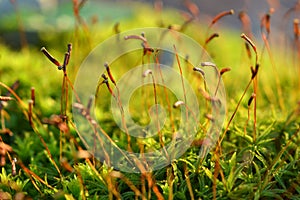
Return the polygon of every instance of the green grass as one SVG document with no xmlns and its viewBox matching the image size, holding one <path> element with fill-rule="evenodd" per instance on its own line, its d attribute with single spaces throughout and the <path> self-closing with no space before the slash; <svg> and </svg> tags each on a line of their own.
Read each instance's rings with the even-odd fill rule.
<svg viewBox="0 0 300 200">
<path fill-rule="evenodd" d="M 8 101 L 6 106 L 1 110 L 1 119 L 13 135 L 1 134 L 2 144 L 10 145 L 13 151 L 0 154 L 7 162 L 1 167 L 0 178 L 0 198 L 12 199 L 22 195 L 36 199 L 162 199 L 242 199 L 300 199 L 300 177 L 299 173 L 300 113 L 298 76 L 300 68 L 291 61 L 296 52 L 291 52 L 291 58 L 284 57 L 281 52 L 276 51 L 277 47 L 271 45 L 273 64 L 266 51 L 262 52 L 263 43 L 260 38 L 256 38 L 260 66 L 257 76 L 257 107 L 253 102 L 248 107 L 248 101 L 254 90 L 252 82 L 238 108 L 238 103 L 251 77 L 250 67 L 254 65 L 254 58 L 248 59 L 245 48 L 244 40 L 240 38 L 240 32 L 213 26 L 209 33 L 218 32 L 221 36 L 213 40 L 207 45 L 207 49 L 219 69 L 228 67 L 232 69 L 222 76 L 226 91 L 227 109 L 223 132 L 224 139 L 199 162 L 199 151 L 201 146 L 197 145 L 202 136 L 201 130 L 192 145 L 185 154 L 166 167 L 150 173 L 132 174 L 116 170 L 90 156 L 84 149 L 84 145 L 74 127 L 71 119 L 50 124 L 43 123 L 53 119 L 63 112 L 72 117 L 70 101 L 66 110 L 60 108 L 66 105 L 61 101 L 63 74 L 40 51 L 40 47 L 30 46 L 21 50 L 11 49 L 3 44 L 0 45 L 0 70 L 1 96 L 5 96 L 7 90 L 4 85 L 11 86 L 17 79 L 21 82 L 12 101 Z M 51 33 L 41 32 L 41 40 L 52 55 L 62 63 L 69 41 L 73 44 L 70 62 L 67 67 L 67 75 L 73 82 L 82 61 L 93 47 L 106 38 L 114 34 L 113 28 L 114 22 L 93 25 L 89 25 L 86 33 L 82 25 L 67 32 L 56 33 L 56 37 L 51 37 Z M 119 130 L 110 113 L 110 101 L 111 95 L 104 84 L 100 86 L 101 103 L 97 108 L 97 116 L 110 137 L 121 147 L 127 149 L 127 136 Z M 144 91 L 150 96 L 146 100 L 137 92 L 132 98 L 131 109 L 134 120 L 141 124 L 149 123 L 149 116 L 143 108 L 154 103 L 154 92 L 151 84 Z M 160 19 L 158 14 L 150 20 L 144 16 L 155 16 L 147 7 L 139 6 L 139 11 L 131 18 L 120 22 L 121 31 L 144 26 L 156 26 Z M 184 32 L 203 45 L 206 37 L 205 33 L 210 22 L 191 23 Z M 138 153 L 142 148 L 149 149 L 160 146 L 159 137 L 144 140 L 132 139 L 132 149 Z M 168 10 L 163 13 L 161 19 L 165 26 L 172 24 L 182 24 L 183 20 L 177 12 Z M 30 87 L 35 87 L 36 104 L 33 110 L 33 124 L 29 124 L 29 113 Z M 129 61 L 122 71 L 111 66 L 112 73 L 118 81 L 131 62 L 141 61 L 141 57 L 133 55 L 133 61 Z M 166 94 L 163 89 L 158 87 L 158 96 L 163 100 Z M 14 156 L 17 160 L 15 176 L 12 169 Z M 257 113 L 257 123 L 254 131 L 254 109 Z M 174 109 L 175 124 L 177 127 L 178 112 Z M 192 77 L 191 71 L 184 69 L 184 73 Z M 232 121 L 229 120 L 237 107 L 237 111 Z M 166 135 L 171 133 L 167 126 L 164 131 Z M 196 96 L 204 102 L 200 91 Z M 171 119 L 167 119 L 167 125 L 171 125 Z M 72 91 L 69 84 L 69 98 Z M 65 126 L 69 127 L 71 131 L 65 130 Z M 186 67 L 181 59 L 182 68 Z M 193 86 L 197 88 L 197 81 Z M 204 125 L 205 121 L 198 124 Z"/>
</svg>

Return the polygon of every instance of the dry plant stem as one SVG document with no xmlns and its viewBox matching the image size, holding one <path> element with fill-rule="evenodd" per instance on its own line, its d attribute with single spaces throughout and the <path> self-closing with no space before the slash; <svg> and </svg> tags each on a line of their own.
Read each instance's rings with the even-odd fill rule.
<svg viewBox="0 0 300 200">
<path fill-rule="evenodd" d="M 193 16 L 195 18 L 199 17 L 199 9 L 197 5 L 190 0 L 185 0 L 184 3 L 185 6 Z"/>
<path fill-rule="evenodd" d="M 39 138 L 46 150 L 50 160 L 53 164 L 60 176 L 61 178 L 62 176 L 62 175 L 55 161 L 54 160 L 52 155 L 46 143 L 42 137 L 39 132 L 36 128 L 33 122 L 34 116 L 32 110 L 32 103 L 29 104 L 29 109 L 28 113 L 26 112 L 24 103 L 20 98 L 12 89 L 1 82 L 0 81 L 0 85 L 5 88 L 16 98 L 20 105 L 23 109 L 23 111 L 24 115 L 29 117 L 30 124 L 34 131 L 38 136 Z"/>
<path fill-rule="evenodd" d="M 105 178 L 106 180 L 109 193 L 109 199 L 112 200 L 114 199 L 113 196 L 117 197 L 115 198 L 119 200 L 121 200 L 122 199 L 120 193 L 118 192 L 116 187 L 114 183 L 113 177 L 108 173 Z"/>
<path fill-rule="evenodd" d="M 101 137 L 100 136 L 98 130 L 97 132 L 98 128 L 104 136 L 116 149 L 120 151 L 123 156 L 132 164 L 132 162 L 130 160 L 123 152 L 118 146 L 109 136 L 95 121 L 88 113 L 88 112 L 84 111 L 86 112 L 81 112 L 81 115 L 88 121 L 90 125 L 93 129 L 94 134 L 99 141 L 102 147 L 105 154 L 105 158 L 106 158 L 108 164 L 110 163 L 110 159 L 103 145 L 104 144 Z M 82 139 L 82 135 L 80 138 Z M 79 136 L 81 135 L 80 133 Z"/>
<path fill-rule="evenodd" d="M 22 108 L 26 108 L 26 105 L 21 99 L 15 92 L 15 91 L 5 84 L 0 81 L 0 86 L 4 87 L 4 88 L 10 92 L 10 94 L 12 94 L 15 98 L 21 107 Z M 26 112 L 22 112 L 25 114 L 26 116 Z"/>
<path fill-rule="evenodd" d="M 33 102 L 33 106 L 35 106 L 35 89 L 33 86 L 31 89 L 31 99 Z"/>
<path fill-rule="evenodd" d="M 63 122 L 66 122 L 67 124 L 67 118 L 68 100 L 68 94 L 69 96 L 68 87 L 68 83 L 67 68 L 66 70 L 67 65 L 69 62 L 71 50 L 71 44 L 69 44 L 68 47 L 68 52 L 65 53 L 65 55 L 63 65 L 62 67 L 63 73 L 62 89 L 61 96 L 61 114 Z M 62 159 L 63 155 L 63 145 L 64 135 L 62 131 L 60 129 L 60 142 L 59 140 L 60 148 L 60 160 Z"/>
<path fill-rule="evenodd" d="M 234 10 L 232 9 L 228 11 L 224 11 L 216 15 L 213 19 L 211 23 L 210 27 L 222 18 L 228 15 L 233 15 L 234 14 Z"/>
<path fill-rule="evenodd" d="M 79 28 L 81 27 L 83 30 L 86 36 L 86 38 L 88 42 L 89 47 L 91 47 L 91 42 L 90 33 L 87 25 L 80 15 L 80 10 L 84 5 L 86 1 L 87 0 L 81 0 L 79 3 L 78 0 L 72 0 L 73 4 L 73 14 L 75 18 L 76 22 L 75 27 L 75 38 L 78 38 Z"/>
<path fill-rule="evenodd" d="M 84 144 L 85 147 L 89 147 L 89 146 L 82 136 L 81 135 L 81 134 L 74 123 L 73 123 L 71 119 L 69 122 L 72 127 L 73 127 L 75 131 L 78 135 L 80 137 L 80 141 Z M 78 150 L 82 149 L 76 140 L 72 135 L 70 139 L 74 142 L 74 144 L 77 146 Z"/>
<path fill-rule="evenodd" d="M 35 188 L 41 193 L 41 192 L 34 179 L 38 180 L 40 182 L 50 189 L 56 191 L 56 189 L 54 188 L 46 182 L 36 174 L 25 166 L 19 158 L 17 163 L 24 171 L 29 177 Z"/>
<path fill-rule="evenodd" d="M 237 105 L 227 124 L 225 128 L 224 133 L 223 133 L 221 138 L 218 143 L 219 143 L 219 144 L 216 149 L 216 152 L 222 147 L 220 146 L 227 132 L 232 121 L 236 114 L 241 102 L 243 99 L 250 86 L 252 82 L 252 78 L 248 83 L 240 99 L 239 100 Z"/>
<path fill-rule="evenodd" d="M 246 35 L 243 33 L 242 32 L 241 37 L 249 44 L 250 44 L 255 53 L 255 70 L 252 68 L 251 67 L 252 73 L 252 78 L 250 79 L 253 79 L 253 86 L 254 94 L 256 97 L 254 100 L 254 108 L 253 116 L 254 114 L 253 125 L 253 140 L 256 141 L 256 137 L 257 119 L 257 96 L 258 84 L 258 80 L 257 76 L 259 64 L 258 63 L 258 56 L 257 49 L 255 45 L 251 39 Z"/>
<path fill-rule="evenodd" d="M 16 100 L 22 110 L 23 114 L 28 118 L 27 106 L 15 92 L 14 90 L 5 84 L 0 81 L 0 86 L 1 86 L 8 90 L 9 93 L 13 95 Z M 41 121 L 40 123 L 39 118 L 36 117 L 35 113 L 32 113 L 32 116 L 31 116 L 33 120 L 41 125 Z"/>
<path fill-rule="evenodd" d="M 43 145 L 48 155 L 51 162 L 54 166 L 59 174 L 62 180 L 62 176 L 63 177 L 59 168 L 54 160 L 52 155 L 45 141 L 41 135 L 39 131 L 36 127 L 34 123 L 33 124 L 33 120 L 31 124 L 30 124 L 32 128 L 39 138 Z"/>
<path fill-rule="evenodd" d="M 228 15 L 232 15 L 234 14 L 234 10 L 232 9 L 228 11 L 225 11 L 221 12 L 214 17 L 211 22 L 206 31 L 206 32 L 205 36 L 206 40 L 204 44 L 204 48 L 209 41 L 206 44 L 206 41 L 211 37 L 208 37 L 208 35 L 210 31 L 210 30 L 214 24 L 224 17 Z M 213 38 L 216 37 L 215 35 Z M 202 56 L 201 57 L 202 59 Z"/>
<path fill-rule="evenodd" d="M 68 83 L 71 88 L 72 91 L 75 96 L 77 102 L 80 103 L 81 103 L 81 101 L 78 95 L 78 94 L 74 88 L 74 87 L 71 80 L 68 78 L 68 77 L 67 75 L 66 79 Z"/>
<path fill-rule="evenodd" d="M 146 196 L 147 192 L 146 189 L 146 180 L 144 175 L 142 173 L 141 176 L 141 191 L 143 196 Z"/>
<path fill-rule="evenodd" d="M 187 165 L 186 161 L 185 163 L 184 161 L 184 174 L 188 189 L 190 195 L 190 199 L 193 200 L 195 199 L 194 196 L 192 185 L 189 177 L 189 171 Z"/>
<path fill-rule="evenodd" d="M 255 45 L 251 39 L 250 38 L 250 37 L 243 33 L 241 34 L 241 38 L 242 38 L 251 46 L 254 51 L 256 56 L 255 61 L 255 63 L 258 63 L 258 56 L 257 49 Z"/>
<path fill-rule="evenodd" d="M 297 50 L 296 57 L 297 58 L 295 62 L 296 66 L 297 64 L 299 76 L 300 77 L 300 64 L 298 60 L 299 60 L 300 56 L 300 43 L 299 39 L 300 35 L 299 23 L 299 19 L 297 18 L 295 18 L 293 23 L 294 25 L 294 39 L 295 43 L 294 41 L 295 49 Z M 300 79 L 299 80 L 299 91 L 300 89 Z"/>
<path fill-rule="evenodd" d="M 99 175 L 99 172 L 92 163 L 90 159 L 88 158 L 85 159 L 85 160 L 89 165 L 93 171 L 99 179 L 100 180 L 104 183 L 105 183 L 105 181 L 101 175 L 100 173 Z"/>
<path fill-rule="evenodd" d="M 117 95 L 116 100 L 117 100 L 121 115 L 122 124 L 125 130 L 125 131 L 127 138 L 127 151 L 132 152 L 131 143 L 131 139 L 127 126 L 125 119 L 124 111 L 121 100 L 120 99 L 120 92 L 115 80 L 112 74 L 109 66 L 108 63 L 105 63 L 104 65 L 105 67 L 109 78 L 116 88 L 117 90 Z"/>
<path fill-rule="evenodd" d="M 169 156 L 167 150 L 166 151 L 164 143 L 163 138 L 163 134 L 161 130 L 160 129 L 160 123 L 158 119 L 159 119 L 158 106 L 157 94 L 156 83 L 155 79 L 152 73 L 152 71 L 150 74 L 152 78 L 154 94 L 155 106 L 157 118 L 157 127 L 159 138 L 160 144 L 163 149 L 165 154 L 168 159 L 169 159 Z"/>
<path fill-rule="evenodd" d="M 4 111 L 3 109 L 0 109 L 1 121 L 1 130 L 5 130 L 6 128 L 5 124 Z M 1 136 L 0 137 L 1 140 L 0 141 L 2 141 Z"/>
<path fill-rule="evenodd" d="M 208 37 L 205 41 L 204 46 L 203 44 L 203 49 L 206 50 L 208 44 L 215 38 L 219 37 L 219 34 L 218 33 L 214 33 Z M 203 57 L 204 51 L 202 51 L 201 59 Z"/>
<path fill-rule="evenodd" d="M 217 177 L 220 171 L 219 155 L 215 155 L 219 158 L 217 158 L 215 164 L 215 168 L 213 176 L 213 199 L 216 200 L 217 188 Z"/>
<path fill-rule="evenodd" d="M 153 174 L 148 172 L 146 173 L 145 174 L 146 178 L 148 182 L 149 189 L 152 189 L 152 190 L 156 196 L 158 200 L 164 200 L 164 198 L 160 191 L 155 182 L 155 180 L 152 175 Z M 149 190 L 148 195 L 148 199 L 151 199 L 151 191 Z"/>
<path fill-rule="evenodd" d="M 79 169 L 77 168 L 75 171 L 76 174 L 78 178 L 79 182 L 80 190 L 81 198 L 84 200 L 86 199 L 85 195 L 87 190 L 85 184 L 84 186 L 84 182 L 81 174 Z M 72 146 L 71 144 L 71 151 L 73 152 L 74 164 L 75 165 L 79 164 L 78 163 L 77 158 L 75 152 L 76 152 L 74 148 L 74 143 L 73 144 Z M 70 140 L 72 141 L 74 142 L 74 140 Z"/>
<path fill-rule="evenodd" d="M 173 198 L 173 191 L 174 177 L 172 164 L 171 166 L 167 168 L 167 181 L 169 188 L 169 193 L 168 200 L 173 200 L 174 196 Z"/>
<path fill-rule="evenodd" d="M 254 102 L 253 115 L 253 140 L 255 143 L 256 139 L 256 135 L 257 121 L 257 98 L 254 98 Z M 253 81 L 253 88 L 254 92 L 253 92 L 257 97 L 258 84 L 258 80 L 256 75 Z"/>
<path fill-rule="evenodd" d="M 250 109 L 251 103 L 253 100 L 253 98 L 257 98 L 254 96 L 257 96 L 253 93 L 248 101 L 247 117 L 247 120 L 244 127 L 244 136 L 246 136 L 246 135 L 247 129 L 246 131 L 250 118 Z"/>
<path fill-rule="evenodd" d="M 61 69 L 61 64 L 47 51 L 45 47 L 42 47 L 41 50 L 44 55 L 54 64 L 59 68 L 57 69 Z"/>
<path fill-rule="evenodd" d="M 182 70 L 181 65 L 177 51 L 175 44 L 173 47 L 174 47 L 175 54 L 177 62 L 177 63 L 180 73 L 181 80 L 183 92 L 184 94 L 184 102 L 186 106 L 187 100 L 186 95 L 186 91 L 184 83 L 183 74 Z M 188 109 L 186 109 L 186 119 L 188 119 Z"/>
<path fill-rule="evenodd" d="M 146 200 L 146 197 L 143 195 L 142 194 L 134 184 L 125 176 L 120 172 L 116 171 L 112 171 L 111 173 L 111 177 L 112 175 L 113 177 L 118 178 L 125 182 L 128 186 L 128 187 L 135 193 L 137 200 L 139 196 L 140 198 L 141 196 L 142 200 Z"/>
<path fill-rule="evenodd" d="M 162 87 L 164 88 L 164 91 L 168 107 L 169 114 L 170 118 L 171 125 L 172 127 L 172 131 L 175 132 L 175 126 L 173 117 L 172 108 L 169 98 L 168 91 L 167 93 L 167 89 L 166 87 Z M 155 60 L 156 64 L 158 68 L 160 75 L 163 85 L 165 85 L 164 79 L 162 73 L 160 64 L 157 56 L 156 55 Z"/>
<path fill-rule="evenodd" d="M 31 99 L 28 103 L 28 118 L 30 126 L 33 126 L 32 116 L 32 112 L 33 102 Z"/>
</svg>

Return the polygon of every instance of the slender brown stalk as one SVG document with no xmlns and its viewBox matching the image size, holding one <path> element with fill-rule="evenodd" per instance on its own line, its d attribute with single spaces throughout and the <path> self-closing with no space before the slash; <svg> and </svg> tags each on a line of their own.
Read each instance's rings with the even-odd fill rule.
<svg viewBox="0 0 300 200">
<path fill-rule="evenodd" d="M 222 12 L 216 15 L 211 22 L 210 26 L 211 26 L 217 22 L 222 18 L 229 15 L 233 15 L 234 14 L 234 10 L 232 8 L 231 10 L 225 11 Z"/>
<path fill-rule="evenodd" d="M 113 83 L 117 90 L 117 97 L 114 98 L 117 100 L 120 109 L 121 115 L 122 124 L 125 130 L 125 132 L 127 136 L 127 150 L 130 152 L 132 152 L 131 143 L 131 139 L 127 126 L 125 119 L 124 111 L 121 100 L 120 99 L 120 91 L 112 74 L 108 63 L 107 62 L 104 64 L 104 68 L 105 66 L 109 78 L 112 83 Z M 108 88 L 112 95 L 112 90 L 109 85 L 108 82 L 107 77 L 103 76 L 104 79 L 105 77 L 106 83 L 106 84 Z"/>
<path fill-rule="evenodd" d="M 167 181 L 169 189 L 169 193 L 168 200 L 173 200 L 174 197 L 173 192 L 174 178 L 175 178 L 174 176 L 173 167 L 171 164 L 171 166 L 167 168 Z"/>
<path fill-rule="evenodd" d="M 34 123 L 33 124 L 33 120 L 31 120 L 31 124 L 30 124 L 32 128 L 36 134 L 39 138 L 46 151 L 48 155 L 49 159 L 56 169 L 62 179 L 62 175 L 61 172 L 54 159 L 49 148 L 48 147 L 48 146 L 38 129 L 36 127 Z M 31 114 L 30 114 L 31 117 L 33 115 Z M 32 113 L 32 111 L 30 112 Z"/>
<path fill-rule="evenodd" d="M 189 0 L 185 0 L 184 4 L 185 6 L 188 10 L 193 16 L 194 17 L 196 18 L 199 17 L 199 12 L 200 14 L 198 6 L 196 4 Z"/>
<path fill-rule="evenodd" d="M 298 62 L 296 62 L 298 66 L 298 71 L 300 77 L 300 66 L 298 59 L 299 61 L 300 55 L 300 42 L 299 38 L 300 34 L 299 23 L 299 19 L 294 19 L 293 25 L 294 33 L 295 46 L 297 51 L 297 59 L 296 59 Z M 300 90 L 300 78 L 299 80 L 299 84 L 298 82 L 299 88 Z"/>
<path fill-rule="evenodd" d="M 159 129 L 161 129 L 160 125 L 161 127 L 158 116 L 159 115 L 158 111 L 158 107 L 157 90 L 156 81 L 153 74 L 152 70 L 149 69 L 147 70 L 143 73 L 143 77 L 147 77 L 149 75 L 151 76 L 153 85 L 155 106 L 157 118 L 156 123 L 157 121 L 157 128 L 159 137 L 159 141 L 161 146 L 162 147 L 167 158 L 169 158 L 169 156 L 167 150 L 165 149 L 165 145 L 164 143 L 162 131 Z"/>
<path fill-rule="evenodd" d="M 243 33 L 242 32 L 241 36 L 252 48 L 255 53 L 255 69 L 251 68 L 252 73 L 253 87 L 254 92 L 253 92 L 257 97 L 258 83 L 257 74 L 259 66 L 258 61 L 258 56 L 257 49 L 255 45 L 251 39 L 246 35 Z M 253 138 L 254 142 L 256 139 L 256 135 L 257 117 L 257 98 L 255 98 L 254 101 L 254 110 L 253 114 L 254 116 L 253 122 L 254 120 L 253 127 Z"/>
<path fill-rule="evenodd" d="M 257 49 L 254 43 L 250 38 L 249 36 L 248 36 L 244 33 L 242 33 L 241 35 L 241 39 L 242 37 L 252 48 L 255 53 L 256 57 L 256 64 L 258 62 L 258 58 Z"/>
<path fill-rule="evenodd" d="M 32 171 L 26 167 L 20 159 L 18 159 L 17 164 L 21 166 L 21 167 L 24 171 L 29 177 L 35 188 L 41 193 L 41 192 L 38 186 L 35 182 L 35 180 L 37 180 L 43 184 L 48 188 L 52 190 L 55 190 L 55 188 L 54 188 L 45 181 Z"/>
<path fill-rule="evenodd" d="M 0 96 L 0 101 L 4 101 L 5 102 L 14 100 L 14 98 L 7 96 Z"/>
<path fill-rule="evenodd" d="M 32 117 L 32 113 L 33 101 L 31 100 L 29 100 L 28 105 L 28 117 L 29 123 L 32 127 L 33 125 Z"/>
<path fill-rule="evenodd" d="M 33 106 L 35 106 L 35 88 L 33 87 L 31 87 L 31 99 L 33 102 Z"/>
<path fill-rule="evenodd" d="M 256 99 L 256 94 L 254 93 L 253 92 L 249 99 L 247 105 L 248 105 L 247 114 L 247 120 L 244 127 L 244 135 L 245 137 L 247 132 L 247 128 L 250 118 L 250 107 L 252 102 L 255 97 Z"/>
<path fill-rule="evenodd" d="M 174 122 L 173 115 L 171 107 L 171 102 L 170 104 L 169 96 L 167 90 L 167 88 L 166 87 L 162 87 L 164 88 L 164 92 L 165 94 L 166 100 L 168 107 L 169 114 L 170 118 L 171 125 L 172 127 L 172 131 L 175 132 L 175 126 Z M 159 70 L 159 72 L 162 82 L 163 85 L 165 85 L 165 81 L 163 76 L 162 73 L 161 67 L 159 61 L 158 56 L 155 57 L 156 64 Z"/>
<path fill-rule="evenodd" d="M 41 50 L 44 55 L 54 64 L 59 68 L 57 69 L 62 69 L 62 65 L 49 53 L 45 47 L 42 47 Z"/>
<path fill-rule="evenodd" d="M 240 22 L 241 20 L 242 26 L 242 30 L 247 36 L 248 34 L 248 37 L 252 38 L 253 33 L 252 35 L 251 24 L 251 20 L 249 16 L 245 11 L 242 11 L 239 13 L 239 17 L 238 15 Z"/>
<path fill-rule="evenodd" d="M 188 189 L 190 197 L 191 200 L 194 200 L 195 199 L 194 195 L 193 191 L 194 192 L 191 181 L 190 182 L 189 173 L 188 167 L 186 161 L 184 164 L 184 174 Z"/>
<path fill-rule="evenodd" d="M 228 122 L 226 126 L 223 134 L 222 135 L 221 140 L 220 138 L 219 143 L 223 143 L 222 142 L 227 132 L 232 121 L 235 116 L 240 105 L 240 104 L 249 88 L 249 87 L 251 84 L 253 79 L 251 79 L 248 83 L 243 93 L 238 102 L 236 107 L 235 108 L 235 109 Z"/>
<path fill-rule="evenodd" d="M 143 195 L 142 194 L 139 190 L 130 180 L 131 179 L 129 179 L 120 172 L 114 170 L 110 172 L 110 175 L 115 178 L 118 178 L 125 182 L 131 190 L 135 193 L 136 197 L 140 197 L 144 200 L 146 200 L 146 197 Z"/>
<path fill-rule="evenodd" d="M 295 41 L 296 40 L 300 39 L 299 38 L 300 33 L 299 28 L 299 19 L 294 19 L 293 24 L 293 28 Z"/>
<path fill-rule="evenodd" d="M 205 41 L 205 46 L 212 40 L 215 38 L 219 37 L 219 34 L 218 33 L 214 33 L 208 37 Z"/>
</svg>

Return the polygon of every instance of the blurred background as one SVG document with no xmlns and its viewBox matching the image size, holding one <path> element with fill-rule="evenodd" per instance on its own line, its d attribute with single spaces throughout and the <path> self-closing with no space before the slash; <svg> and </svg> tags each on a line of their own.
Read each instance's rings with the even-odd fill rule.
<svg viewBox="0 0 300 200">
<path fill-rule="evenodd" d="M 260 20 L 265 13 L 272 7 L 275 11 L 272 15 L 271 24 L 272 22 L 272 32 L 274 40 L 280 40 L 279 36 L 284 34 L 292 38 L 293 36 L 292 28 L 293 24 L 293 19 L 299 15 L 300 2 L 296 0 L 237 0 L 209 0 L 197 0 L 193 1 L 189 0 L 164 0 L 160 1 L 156 0 L 129 1 L 125 0 L 103 0 L 99 1 L 93 0 L 86 1 L 81 1 L 84 5 L 80 11 L 80 15 L 87 24 L 101 24 L 109 22 L 114 23 L 124 20 L 134 20 L 139 10 L 138 5 L 146 6 L 150 9 L 155 9 L 155 5 L 160 5 L 162 9 L 176 9 L 182 12 L 187 11 L 187 3 L 195 3 L 199 9 L 199 20 L 204 22 L 224 10 L 234 9 L 235 13 L 235 17 L 226 18 L 222 19 L 222 26 L 229 29 L 241 30 L 241 24 L 238 18 L 238 13 L 243 10 L 248 14 L 251 20 L 251 27 L 254 35 L 260 34 Z M 12 0 L 0 0 L 0 37 L 3 42 L 14 48 L 19 48 L 22 43 L 26 43 L 34 45 L 39 45 L 41 39 L 39 32 L 51 32 L 56 33 L 71 30 L 74 26 L 74 21 L 72 3 L 66 0 L 28 0 L 24 1 Z M 146 18 L 152 16 L 145 16 Z"/>
</svg>

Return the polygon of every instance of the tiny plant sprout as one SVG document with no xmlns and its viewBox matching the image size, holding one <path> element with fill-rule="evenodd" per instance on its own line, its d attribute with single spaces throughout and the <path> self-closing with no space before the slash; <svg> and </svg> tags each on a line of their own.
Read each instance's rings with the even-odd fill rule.
<svg viewBox="0 0 300 200">
<path fill-rule="evenodd" d="M 224 11 L 216 15 L 213 19 L 211 23 L 212 26 L 214 24 L 222 18 L 228 15 L 233 15 L 234 14 L 234 10 L 232 9 L 228 11 Z"/>
<path fill-rule="evenodd" d="M 114 29 L 115 34 L 119 34 L 120 32 L 120 23 L 118 22 L 116 22 L 113 27 L 113 31 Z"/>
<path fill-rule="evenodd" d="M 59 71 L 60 70 L 62 69 L 62 65 L 47 51 L 45 47 L 42 47 L 41 50 L 44 55 L 54 64 L 58 67 Z"/>
<path fill-rule="evenodd" d="M 209 66 L 212 67 L 216 67 L 216 65 L 214 63 L 210 62 L 202 62 L 201 65 L 203 67 Z"/>
<path fill-rule="evenodd" d="M 299 27 L 299 19 L 294 19 L 293 25 L 294 29 L 294 38 L 297 40 L 298 39 L 300 34 Z"/>
<path fill-rule="evenodd" d="M 124 37 L 125 40 L 132 39 L 136 39 L 141 40 L 145 43 L 147 43 L 147 39 L 144 37 L 143 36 L 143 32 L 141 36 L 137 35 L 129 35 Z"/>
<path fill-rule="evenodd" d="M 108 77 L 104 74 L 101 75 L 101 76 L 104 80 L 105 81 L 109 80 L 108 79 Z"/>
<path fill-rule="evenodd" d="M 251 46 L 256 54 L 257 54 L 257 50 L 255 44 L 253 42 L 246 34 L 242 33 L 241 35 L 241 39 L 242 38 L 251 45 Z"/>
<path fill-rule="evenodd" d="M 230 68 L 224 68 L 220 70 L 220 75 L 222 75 L 227 72 L 231 70 Z"/>
<path fill-rule="evenodd" d="M 68 163 L 67 158 L 63 157 L 62 157 L 60 161 L 61 166 L 65 169 L 70 172 L 73 172 L 74 170 L 72 166 Z"/>
<path fill-rule="evenodd" d="M 14 177 L 17 173 L 16 166 L 17 159 L 15 158 L 14 158 L 12 160 L 12 174 Z"/>
<path fill-rule="evenodd" d="M 70 55 L 70 54 L 71 53 L 67 52 L 66 51 L 63 64 L 64 65 L 60 68 L 64 70 L 62 71 L 66 71 L 66 67 L 69 61 Z"/>
<path fill-rule="evenodd" d="M 219 37 L 219 34 L 218 33 L 214 33 L 208 37 L 205 42 L 205 44 L 207 44 L 212 40 L 217 37 Z"/>
<path fill-rule="evenodd" d="M 201 88 L 199 88 L 199 90 L 203 97 L 207 100 L 211 100 L 211 98 L 209 94 L 210 93 L 208 93 L 204 90 Z"/>
<path fill-rule="evenodd" d="M 115 86 L 116 84 L 116 82 L 112 75 L 111 70 L 110 72 L 110 68 L 107 61 L 104 65 L 104 66 L 106 69 L 108 75 L 111 81 Z"/>
<path fill-rule="evenodd" d="M 0 96 L 0 101 L 5 101 L 3 102 L 14 100 L 14 98 L 6 96 Z"/>
<path fill-rule="evenodd" d="M 176 101 L 173 105 L 173 108 L 178 108 L 180 106 L 185 104 L 183 101 L 179 100 L 180 101 Z"/>
<path fill-rule="evenodd" d="M 197 17 L 199 14 L 199 9 L 197 5 L 189 0 L 186 0 L 185 3 L 185 5 L 189 12 L 195 17 Z"/>
<path fill-rule="evenodd" d="M 243 30 L 246 34 L 251 35 L 251 22 L 250 18 L 246 12 L 245 11 L 241 11 L 239 14 L 239 16 L 238 16 L 240 21 L 241 21 L 243 29 Z"/>
<path fill-rule="evenodd" d="M 73 107 L 77 109 L 81 112 L 84 110 L 84 106 L 80 103 L 75 103 L 74 102 Z"/>
<path fill-rule="evenodd" d="M 211 121 L 214 122 L 215 121 L 212 115 L 210 114 L 205 114 L 205 117 Z"/>
<path fill-rule="evenodd" d="M 148 69 L 144 71 L 143 76 L 144 77 L 146 77 L 150 74 L 152 74 L 152 70 Z"/>
<path fill-rule="evenodd" d="M 67 52 L 70 53 L 71 53 L 72 49 L 72 44 L 70 42 L 67 46 L 68 48 Z"/>
<path fill-rule="evenodd" d="M 250 98 L 249 97 L 248 104 L 247 103 L 248 107 L 250 106 L 253 100 L 256 96 L 255 92 L 254 94 L 253 92 Z"/>
<path fill-rule="evenodd" d="M 270 13 L 266 13 L 262 18 L 261 21 L 260 28 L 262 31 L 264 27 L 266 31 L 269 35 L 270 31 L 270 21 L 271 15 Z"/>
<path fill-rule="evenodd" d="M 33 124 L 32 117 L 32 112 L 33 102 L 34 104 L 33 100 L 30 99 L 28 102 L 28 117 L 29 123 L 32 127 Z"/>
<path fill-rule="evenodd" d="M 31 87 L 31 99 L 33 102 L 33 106 L 35 106 L 35 88 L 33 87 Z"/>
<path fill-rule="evenodd" d="M 109 84 L 108 79 L 108 77 L 104 74 L 103 74 L 100 76 L 104 79 L 102 83 L 105 83 L 108 89 L 112 96 L 113 94 L 114 98 L 115 96 L 112 89 Z"/>
<path fill-rule="evenodd" d="M 259 64 L 256 64 L 255 69 L 251 66 L 251 69 L 252 75 L 251 79 L 254 79 L 256 76 L 258 72 L 259 66 Z"/>
<path fill-rule="evenodd" d="M 87 111 L 89 115 L 90 111 L 94 97 L 93 95 L 91 96 L 90 96 L 87 106 Z"/>
<path fill-rule="evenodd" d="M 12 152 L 13 150 L 13 148 L 9 145 L 5 143 L 2 141 L 0 143 L 0 166 L 4 166 L 6 164 L 6 160 L 5 159 L 6 155 L 8 152 Z"/>
<path fill-rule="evenodd" d="M 205 72 L 200 68 L 196 67 L 194 67 L 193 70 L 202 74 L 203 78 L 205 76 Z"/>
<path fill-rule="evenodd" d="M 86 150 L 81 149 L 79 150 L 78 151 L 76 157 L 79 159 L 83 159 L 90 158 L 93 156 Z"/>
</svg>

